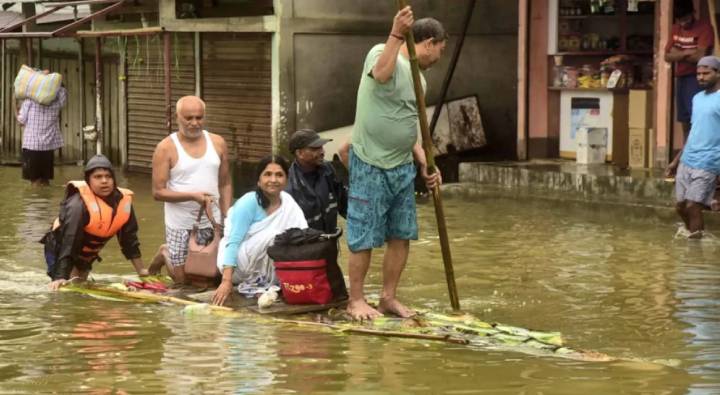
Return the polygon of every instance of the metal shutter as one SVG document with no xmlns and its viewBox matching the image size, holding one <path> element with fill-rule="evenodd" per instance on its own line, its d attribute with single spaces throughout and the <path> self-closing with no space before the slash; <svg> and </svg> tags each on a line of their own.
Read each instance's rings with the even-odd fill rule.
<svg viewBox="0 0 720 395">
<path fill-rule="evenodd" d="M 129 38 L 127 49 L 127 80 L 128 136 L 128 169 L 149 172 L 151 168 L 154 147 L 168 134 L 165 125 L 164 77 L 163 64 L 163 35 L 139 36 Z M 193 38 L 192 33 L 173 33 L 172 40 L 171 76 L 173 130 L 177 130 L 174 115 L 174 103 L 182 96 L 194 94 L 195 88 Z"/>
<path fill-rule="evenodd" d="M 11 52 L 6 50 L 5 59 L 2 59 L 3 63 L 2 67 L 4 86 L 3 84 L 4 94 L 4 102 L 0 103 L 0 111 L 4 112 L 3 123 L 0 127 L 2 131 L 0 143 L 3 155 L 15 159 L 20 157 L 21 147 L 22 142 L 21 137 L 21 130 L 14 115 L 13 84 L 14 79 L 18 72 L 20 66 L 17 52 Z"/>
<path fill-rule="evenodd" d="M 208 131 L 222 135 L 226 140 L 231 158 L 241 161 L 253 162 L 272 152 L 271 110 L 271 34 L 225 33 L 202 33 L 202 94 L 207 106 L 205 126 Z"/>
</svg>

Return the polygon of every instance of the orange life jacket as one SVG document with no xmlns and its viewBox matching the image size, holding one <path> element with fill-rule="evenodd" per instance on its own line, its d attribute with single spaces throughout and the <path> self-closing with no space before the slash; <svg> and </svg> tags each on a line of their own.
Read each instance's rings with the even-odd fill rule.
<svg viewBox="0 0 720 395">
<path fill-rule="evenodd" d="M 119 202 L 114 217 L 113 214 L 113 208 L 107 204 L 104 200 L 96 196 L 84 181 L 70 181 L 67 186 L 67 196 L 69 197 L 73 192 L 70 188 L 74 187 L 79 193 L 88 211 L 90 217 L 88 223 L 84 228 L 85 236 L 79 259 L 86 262 L 90 263 L 96 259 L 100 251 L 108 240 L 118 233 L 123 226 L 127 223 L 130 218 L 132 206 L 132 197 L 133 193 L 130 189 L 118 188 L 123 196 Z"/>
</svg>

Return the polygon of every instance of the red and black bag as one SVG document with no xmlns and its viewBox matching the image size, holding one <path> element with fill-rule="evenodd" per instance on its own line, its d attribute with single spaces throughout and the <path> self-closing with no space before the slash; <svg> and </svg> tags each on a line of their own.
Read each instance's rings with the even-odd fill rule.
<svg viewBox="0 0 720 395">
<path fill-rule="evenodd" d="M 276 237 L 272 246 L 268 248 L 268 255 L 273 259 L 277 276 L 279 280 L 283 297 L 288 304 L 326 304 L 332 301 L 347 299 L 347 291 L 342 272 L 337 263 L 338 249 L 338 240 L 341 234 L 341 230 L 331 235 L 315 229 L 309 228 L 303 229 L 291 228 Z"/>
</svg>

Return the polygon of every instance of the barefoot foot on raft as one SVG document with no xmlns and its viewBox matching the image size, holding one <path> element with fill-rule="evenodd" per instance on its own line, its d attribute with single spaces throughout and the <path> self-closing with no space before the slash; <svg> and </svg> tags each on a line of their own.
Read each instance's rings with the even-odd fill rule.
<svg viewBox="0 0 720 395">
<path fill-rule="evenodd" d="M 397 299 L 393 298 L 391 299 L 380 299 L 378 307 L 378 311 L 383 314 L 390 313 L 402 318 L 409 318 L 415 316 L 416 312 L 408 308 L 401 303 Z"/>
<path fill-rule="evenodd" d="M 347 313 L 355 320 L 372 320 L 383 315 L 377 310 L 368 305 L 366 301 L 361 299 L 356 301 L 350 301 L 347 306 Z"/>
</svg>

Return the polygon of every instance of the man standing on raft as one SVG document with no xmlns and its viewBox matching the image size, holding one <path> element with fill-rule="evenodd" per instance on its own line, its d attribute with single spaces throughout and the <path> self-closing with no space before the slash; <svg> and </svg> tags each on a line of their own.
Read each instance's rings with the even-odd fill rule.
<svg viewBox="0 0 720 395">
<path fill-rule="evenodd" d="M 410 7 L 405 7 L 396 14 L 386 43 L 374 46 L 367 55 L 358 92 L 355 124 L 349 158 L 350 175 L 347 226 L 347 236 L 350 253 L 349 261 L 350 295 L 347 311 L 355 319 L 372 319 L 388 312 L 405 318 L 415 314 L 396 299 L 397 287 L 409 254 L 409 240 L 417 240 L 418 234 L 414 194 L 414 181 L 416 174 L 413 158 L 419 163 L 421 174 L 430 188 L 441 182 L 439 171 L 429 175 L 424 151 L 417 141 L 418 113 L 407 46 L 403 36 L 412 28 L 416 43 L 416 53 L 420 68 L 426 69 L 439 60 L 446 46 L 447 35 L 442 25 L 436 19 L 426 18 L 415 21 Z M 364 281 L 370 264 L 372 249 L 382 247 L 387 242 L 383 265 L 383 289 L 377 310 L 368 305 L 364 297 Z"/>
</svg>

